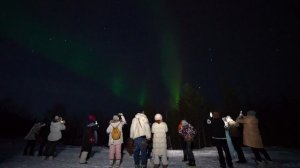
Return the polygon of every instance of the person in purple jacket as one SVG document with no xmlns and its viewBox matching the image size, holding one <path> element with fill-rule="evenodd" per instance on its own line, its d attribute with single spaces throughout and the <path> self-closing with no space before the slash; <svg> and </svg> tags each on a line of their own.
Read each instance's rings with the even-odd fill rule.
<svg viewBox="0 0 300 168">
<path fill-rule="evenodd" d="M 187 153 L 188 163 L 189 166 L 195 166 L 195 160 L 194 155 L 192 151 L 192 143 L 197 132 L 195 128 L 189 123 L 185 120 L 182 120 L 181 123 L 182 127 L 178 130 L 179 133 L 183 138 L 186 143 L 186 149 L 185 149 Z"/>
</svg>

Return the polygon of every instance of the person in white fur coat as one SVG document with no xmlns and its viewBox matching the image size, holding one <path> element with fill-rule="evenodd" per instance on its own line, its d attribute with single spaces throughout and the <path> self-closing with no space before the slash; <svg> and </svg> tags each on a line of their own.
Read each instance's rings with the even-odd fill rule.
<svg viewBox="0 0 300 168">
<path fill-rule="evenodd" d="M 161 119 L 163 119 L 161 114 L 156 114 L 154 118 L 155 120 L 156 121 L 152 124 L 152 128 L 151 130 L 153 134 L 153 148 L 152 152 L 153 156 L 154 168 L 158 168 L 160 165 L 160 159 L 161 157 L 161 161 L 164 168 L 168 167 L 167 148 L 167 138 L 166 133 L 168 132 L 168 128 L 166 123 Z"/>
<path fill-rule="evenodd" d="M 142 112 L 137 113 L 133 119 L 132 120 L 131 126 L 130 129 L 130 138 L 132 138 L 134 142 L 135 149 L 134 150 L 134 158 L 135 168 L 146 168 L 147 166 L 147 153 L 148 141 L 150 141 L 151 137 L 151 132 L 149 122 L 147 117 L 144 112 L 145 111 L 140 111 Z"/>
</svg>

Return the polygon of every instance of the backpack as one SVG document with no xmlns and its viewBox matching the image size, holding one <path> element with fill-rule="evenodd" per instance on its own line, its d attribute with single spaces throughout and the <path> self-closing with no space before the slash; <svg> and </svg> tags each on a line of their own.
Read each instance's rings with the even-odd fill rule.
<svg viewBox="0 0 300 168">
<path fill-rule="evenodd" d="M 119 125 L 119 124 L 115 127 L 113 127 L 111 134 L 113 140 L 117 140 L 120 139 L 121 135 L 121 132 L 118 127 Z"/>
</svg>

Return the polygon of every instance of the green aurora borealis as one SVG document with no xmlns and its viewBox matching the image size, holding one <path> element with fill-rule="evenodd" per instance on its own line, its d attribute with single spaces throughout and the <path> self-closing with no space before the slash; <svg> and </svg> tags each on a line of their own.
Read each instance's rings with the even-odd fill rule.
<svg viewBox="0 0 300 168">
<path fill-rule="evenodd" d="M 127 101 L 143 106 L 146 100 L 154 98 L 148 88 L 151 83 L 143 78 L 147 78 L 147 73 L 142 77 L 135 72 L 141 70 L 132 68 L 136 65 L 135 61 L 131 60 L 130 52 L 126 53 L 119 52 L 116 45 L 116 51 L 108 52 L 105 41 L 101 40 L 95 45 L 95 41 L 81 34 L 68 33 L 62 26 L 59 21 L 55 22 L 45 20 L 52 18 L 41 19 L 22 7 L 22 4 L 17 5 L 12 3 L 2 4 L 0 19 L 1 29 L 1 34 L 22 46 L 34 54 L 41 56 L 54 62 L 68 69 L 77 74 L 98 82 L 104 83 L 111 91 L 116 96 Z M 162 8 L 163 4 L 158 1 L 153 5 L 148 7 L 148 11 L 150 14 L 149 18 L 152 18 L 152 22 L 146 20 L 144 24 L 148 26 L 147 33 L 153 35 L 152 40 L 158 42 L 152 50 L 156 51 L 157 55 L 151 57 L 159 57 L 158 61 L 148 62 L 151 64 L 160 64 L 158 72 L 161 73 L 156 75 L 156 80 L 161 81 L 161 87 L 165 87 L 169 96 L 169 104 L 171 108 L 177 107 L 177 103 L 180 95 L 181 79 L 181 73 L 180 55 L 178 51 L 178 33 L 175 33 L 176 27 L 168 25 L 173 25 L 172 21 L 165 22 L 165 18 L 159 19 L 159 15 L 168 15 L 167 12 L 156 13 L 157 8 Z M 161 28 L 157 28 L 156 24 L 161 24 Z M 84 25 L 80 28 L 89 30 Z"/>
</svg>

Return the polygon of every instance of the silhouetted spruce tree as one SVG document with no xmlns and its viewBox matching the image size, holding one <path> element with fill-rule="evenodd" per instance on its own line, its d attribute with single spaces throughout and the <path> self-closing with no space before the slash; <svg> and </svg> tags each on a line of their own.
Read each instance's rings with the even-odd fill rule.
<svg viewBox="0 0 300 168">
<path fill-rule="evenodd" d="M 233 89 L 227 84 L 225 80 L 223 80 L 222 85 L 224 96 L 224 109 L 223 114 L 224 116 L 229 115 L 234 119 L 238 116 L 241 109 L 241 105 L 238 97 Z"/>
<path fill-rule="evenodd" d="M 194 147 L 201 147 L 203 146 L 203 142 L 201 139 L 203 133 L 202 128 L 203 121 L 206 116 L 204 109 L 203 97 L 200 95 L 199 91 L 195 89 L 188 83 L 185 83 L 183 87 L 182 93 L 179 102 L 179 112 L 182 119 L 186 119 L 189 122 L 196 128 L 198 132 L 197 136 L 195 140 L 195 144 L 198 144 Z"/>
</svg>

